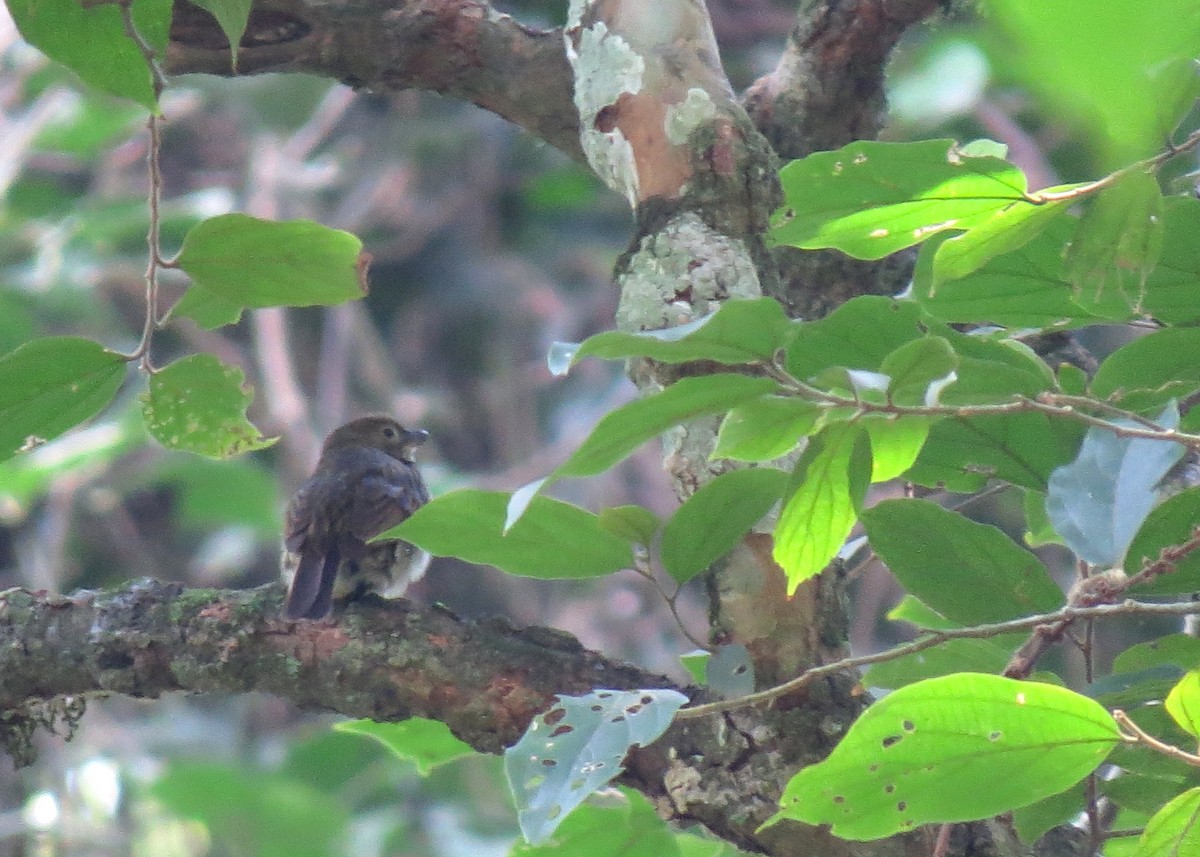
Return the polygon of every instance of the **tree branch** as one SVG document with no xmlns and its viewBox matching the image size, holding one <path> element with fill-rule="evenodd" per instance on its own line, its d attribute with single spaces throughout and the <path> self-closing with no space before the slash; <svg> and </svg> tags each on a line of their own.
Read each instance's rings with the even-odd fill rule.
<svg viewBox="0 0 1200 857">
<path fill-rule="evenodd" d="M 15 589 L 0 594 L 0 734 L 15 754 L 12 742 L 27 738 L 33 722 L 47 723 L 57 708 L 70 723 L 80 716 L 78 698 L 104 693 L 151 699 L 172 691 L 213 694 L 272 693 L 301 707 L 390 722 L 419 715 L 444 722 L 456 735 L 481 752 L 497 753 L 517 740 L 531 718 L 550 704 L 555 694 L 581 694 L 597 688 L 625 689 L 674 687 L 670 680 L 586 650 L 570 634 L 546 628 L 517 629 L 504 620 L 466 621 L 441 608 L 373 598 L 350 605 L 335 622 L 291 622 L 281 618 L 282 589 L 273 585 L 247 591 L 192 589 L 143 578 L 106 592 L 81 591 L 69 596 Z M 777 732 L 754 712 L 677 723 L 656 744 L 630 753 L 623 781 L 651 797 L 664 817 L 687 823 L 703 822 L 718 835 L 745 848 L 789 855 L 796 829 L 782 824 L 758 834 L 755 829 L 775 811 L 782 787 L 797 768 L 798 711 L 781 719 L 791 727 Z M 818 832 L 830 855 L 849 855 L 851 847 Z M 847 728 L 854 712 L 846 710 L 832 736 Z M 853 685 L 852 676 L 830 677 L 829 684 Z"/>
<path fill-rule="evenodd" d="M 302 72 L 337 79 L 357 89 L 384 91 L 424 89 L 473 103 L 498 114 L 577 159 L 582 159 L 571 75 L 565 56 L 561 31 L 532 29 L 496 11 L 484 0 L 411 0 L 398 4 L 377 0 L 256 0 L 238 55 L 239 73 Z M 191 4 L 176 2 L 165 68 L 171 73 L 233 74 L 229 45 L 212 15 Z"/>
</svg>

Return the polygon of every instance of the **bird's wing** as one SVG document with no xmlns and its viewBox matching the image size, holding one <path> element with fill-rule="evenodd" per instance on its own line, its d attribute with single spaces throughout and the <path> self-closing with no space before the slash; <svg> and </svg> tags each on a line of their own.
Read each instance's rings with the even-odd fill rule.
<svg viewBox="0 0 1200 857">
<path fill-rule="evenodd" d="M 305 545 L 312 520 L 312 483 L 310 482 L 297 491 L 289 503 L 285 513 L 284 532 L 284 544 L 286 549 L 293 553 L 300 553 Z"/>
<path fill-rule="evenodd" d="M 389 458 L 389 462 L 362 475 L 354 495 L 353 509 L 349 518 L 353 525 L 349 528 L 352 535 L 364 542 L 407 519 L 418 508 L 429 500 L 427 489 L 415 466 Z"/>
</svg>

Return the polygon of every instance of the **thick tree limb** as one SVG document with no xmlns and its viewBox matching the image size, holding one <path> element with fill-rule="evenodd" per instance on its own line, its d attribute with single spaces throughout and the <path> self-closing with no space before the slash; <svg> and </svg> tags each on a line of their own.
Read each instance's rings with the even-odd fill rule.
<svg viewBox="0 0 1200 857">
<path fill-rule="evenodd" d="M 408 0 L 400 4 L 379 0 L 257 0 L 238 54 L 238 73 L 301 72 L 334 78 L 354 87 L 374 91 L 429 90 L 474 103 L 505 118 L 575 158 L 582 159 L 577 114 L 572 98 L 570 69 L 565 58 L 561 31 L 528 28 L 480 0 Z M 189 3 L 176 3 L 166 63 L 168 73 L 233 74 L 229 45 L 212 15 Z"/>
<path fill-rule="evenodd" d="M 668 679 L 586 650 L 570 634 L 542 628 L 518 629 L 502 620 L 467 622 L 440 608 L 375 599 L 349 606 L 336 622 L 291 622 L 280 618 L 282 591 L 274 585 L 246 591 L 187 589 L 180 585 L 143 579 L 103 593 L 84 591 L 67 596 L 13 589 L 0 596 L 0 710 L 8 739 L 32 719 L 43 718 L 47 705 L 106 692 L 150 699 L 172 691 L 233 694 L 260 691 L 282 697 L 302 708 L 386 721 L 421 716 L 439 720 L 477 750 L 494 754 L 516 741 L 531 718 L 550 704 L 555 693 L 578 694 L 597 688 L 627 689 L 674 686 Z M 631 754 L 624 780 L 654 799 L 664 817 L 686 822 L 703 822 L 719 835 L 746 848 L 792 854 L 785 841 L 796 832 L 783 824 L 760 836 L 754 830 L 774 811 L 781 788 L 798 766 L 792 736 L 777 734 L 752 709 L 737 714 L 678 723 L 658 743 Z M 781 717 L 796 734 L 819 732 L 798 709 Z M 836 728 L 825 711 L 825 733 L 839 734 L 854 714 L 847 709 Z M 851 854 L 849 846 L 819 834 L 831 855 Z M 809 691 L 822 698 L 842 696 L 832 689 L 846 678 Z"/>
</svg>

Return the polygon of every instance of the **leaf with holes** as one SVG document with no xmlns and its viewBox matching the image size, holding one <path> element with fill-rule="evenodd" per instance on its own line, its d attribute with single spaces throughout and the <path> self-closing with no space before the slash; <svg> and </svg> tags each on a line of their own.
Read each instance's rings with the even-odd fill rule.
<svg viewBox="0 0 1200 857">
<path fill-rule="evenodd" d="M 218 459 L 271 446 L 275 439 L 263 438 L 256 427 L 246 419 L 246 410 L 253 397 L 252 391 L 245 387 L 242 369 L 223 364 L 213 354 L 196 354 L 176 361 L 151 377 L 149 390 L 143 397 L 143 413 L 147 429 L 164 446 Z"/>
<path fill-rule="evenodd" d="M 869 707 L 825 761 L 802 770 L 790 781 L 780 801 L 781 809 L 769 823 L 784 819 L 831 825 L 833 834 L 851 840 L 877 839 L 924 824 L 982 819 L 1026 805 L 1065 790 L 1094 770 L 1120 741 L 1120 733 L 1110 714 L 1096 702 L 1064 688 L 983 674 L 963 673 L 910 684 Z"/>
<path fill-rule="evenodd" d="M 548 711 L 535 717 L 518 743 L 504 751 L 505 772 L 518 810 L 518 821 L 526 840 L 535 846 L 551 836 L 562 820 L 587 797 L 623 772 L 622 761 L 632 746 L 645 746 L 657 739 L 669 726 L 680 706 L 687 702 L 687 697 L 668 688 L 630 691 L 597 690 L 580 697 L 558 696 Z"/>
</svg>

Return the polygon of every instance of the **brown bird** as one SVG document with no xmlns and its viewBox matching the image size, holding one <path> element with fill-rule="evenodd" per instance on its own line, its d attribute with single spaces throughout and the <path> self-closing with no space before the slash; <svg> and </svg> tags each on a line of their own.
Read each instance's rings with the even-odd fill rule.
<svg viewBox="0 0 1200 857">
<path fill-rule="evenodd" d="M 406 429 L 388 416 L 369 416 L 350 421 L 328 434 L 313 474 L 293 496 L 286 510 L 282 572 L 289 589 L 285 606 L 287 618 L 323 619 L 330 611 L 333 599 L 349 600 L 374 591 L 385 597 L 399 597 L 410 583 L 422 577 L 430 555 L 411 544 L 400 540 L 367 544 L 371 538 L 405 520 L 430 498 L 414 461 L 414 450 L 428 438 L 427 431 Z"/>
</svg>

